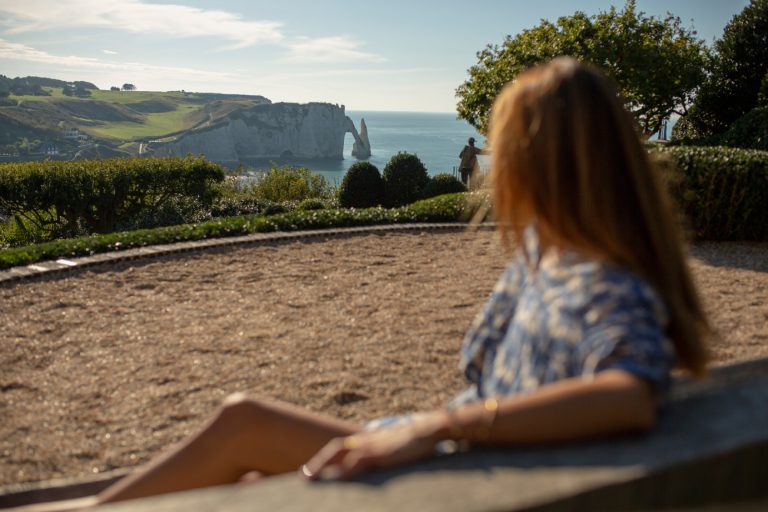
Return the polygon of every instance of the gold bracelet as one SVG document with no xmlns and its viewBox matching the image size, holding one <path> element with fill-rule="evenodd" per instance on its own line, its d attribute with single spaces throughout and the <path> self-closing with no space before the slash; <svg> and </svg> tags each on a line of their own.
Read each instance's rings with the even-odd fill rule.
<svg viewBox="0 0 768 512">
<path fill-rule="evenodd" d="M 488 440 L 491 434 L 491 431 L 494 425 L 498 414 L 499 404 L 497 398 L 487 398 L 483 403 L 483 409 L 482 424 L 483 428 L 476 438 L 480 441 L 484 441 Z"/>
<path fill-rule="evenodd" d="M 488 398 L 483 401 L 483 411 L 481 421 L 481 427 L 475 436 L 475 440 L 484 441 L 490 437 L 491 431 L 495 423 L 499 406 L 497 398 Z M 448 439 L 457 440 L 461 440 L 465 439 L 465 429 L 460 425 L 455 416 L 455 409 L 448 409 L 449 424 Z"/>
</svg>

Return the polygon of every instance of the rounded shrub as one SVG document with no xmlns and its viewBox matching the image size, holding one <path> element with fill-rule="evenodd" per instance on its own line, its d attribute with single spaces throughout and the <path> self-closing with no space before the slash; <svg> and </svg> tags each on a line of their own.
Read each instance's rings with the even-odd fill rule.
<svg viewBox="0 0 768 512">
<path fill-rule="evenodd" d="M 296 209 L 301 211 L 320 210 L 325 209 L 329 206 L 325 200 L 318 198 L 308 198 L 301 201 L 296 205 Z"/>
<path fill-rule="evenodd" d="M 424 189 L 430 180 L 425 167 L 418 157 L 414 154 L 399 152 L 390 159 L 383 171 L 384 191 L 384 205 L 388 207 L 397 207 L 409 204 L 421 198 Z"/>
<path fill-rule="evenodd" d="M 384 183 L 378 168 L 369 162 L 362 161 L 354 164 L 349 168 L 341 184 L 338 197 L 340 206 L 346 208 L 364 208 L 373 207 L 382 204 L 384 199 Z"/>
<path fill-rule="evenodd" d="M 768 150 L 768 107 L 756 107 L 734 123 L 720 138 L 721 144 L 727 146 L 748 149 Z"/>
<path fill-rule="evenodd" d="M 423 192 L 423 198 L 429 198 L 451 193 L 466 192 L 467 190 L 466 186 L 458 179 L 451 174 L 447 173 L 441 173 L 431 176 Z"/>
</svg>

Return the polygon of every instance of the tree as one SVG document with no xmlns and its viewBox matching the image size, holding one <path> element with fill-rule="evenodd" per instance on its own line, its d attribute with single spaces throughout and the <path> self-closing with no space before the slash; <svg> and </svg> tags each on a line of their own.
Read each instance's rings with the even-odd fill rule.
<svg viewBox="0 0 768 512">
<path fill-rule="evenodd" d="M 628 108 L 632 112 L 646 136 L 656 132 L 672 113 L 684 114 L 686 106 L 691 102 L 694 90 L 704 79 L 703 71 L 706 49 L 703 42 L 695 38 L 695 31 L 683 27 L 679 18 L 669 14 L 663 19 L 648 16 L 636 10 L 635 0 L 628 0 L 620 12 L 614 8 L 590 17 L 581 11 L 558 19 L 556 23 L 543 20 L 540 25 L 514 36 L 507 36 L 501 46 L 489 45 L 477 54 L 478 63 L 469 69 L 469 79 L 457 88 L 458 114 L 483 133 L 487 132 L 490 109 L 496 96 L 505 84 L 513 80 L 524 69 L 559 56 L 568 56 L 597 65 L 616 81 Z"/>
<path fill-rule="evenodd" d="M 136 87 L 134 84 L 126 83 L 122 85 L 122 90 L 127 91 L 132 91 L 136 89 Z"/>
<path fill-rule="evenodd" d="M 111 86 L 110 89 L 110 91 L 119 91 L 121 90 L 120 87 L 115 86 Z"/>
<path fill-rule="evenodd" d="M 701 138 L 714 136 L 724 133 L 734 122 L 765 101 L 768 90 L 768 0 L 752 0 L 749 5 L 726 25 L 722 38 L 715 42 L 713 55 L 707 64 L 708 75 L 693 103 L 687 118 L 676 126 L 674 138 Z"/>
<path fill-rule="evenodd" d="M 72 86 L 68 85 L 65 85 L 62 89 L 62 94 L 66 96 L 73 96 L 75 92 L 75 90 Z"/>
<path fill-rule="evenodd" d="M 87 97 L 91 96 L 91 91 L 88 89 L 84 87 L 80 86 L 76 86 L 74 91 L 74 95 L 78 97 Z"/>
</svg>

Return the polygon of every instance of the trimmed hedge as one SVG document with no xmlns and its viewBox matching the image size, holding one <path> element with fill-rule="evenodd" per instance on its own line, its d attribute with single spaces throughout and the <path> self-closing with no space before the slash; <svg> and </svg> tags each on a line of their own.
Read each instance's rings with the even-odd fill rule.
<svg viewBox="0 0 768 512">
<path fill-rule="evenodd" d="M 304 211 L 300 210 L 266 217 L 255 215 L 216 219 L 201 223 L 101 235 L 61 240 L 22 247 L 0 250 L 0 269 L 64 257 L 77 257 L 152 245 L 230 236 L 237 236 L 255 233 L 387 224 L 423 222 L 446 222 L 467 221 L 479 206 L 487 206 L 486 197 L 475 194 L 452 194 L 417 202 L 408 206 L 395 209 L 387 209 L 380 207 L 365 209 L 332 209 Z"/>
<path fill-rule="evenodd" d="M 422 197 L 422 193 L 429 180 L 427 170 L 417 155 L 398 151 L 389 161 L 384 168 L 382 175 L 384 183 L 384 207 L 398 207 L 412 203 Z"/>
<path fill-rule="evenodd" d="M 732 124 L 726 132 L 719 137 L 720 143 L 725 146 L 749 149 L 768 150 L 768 107 L 756 107 Z"/>
<path fill-rule="evenodd" d="M 213 184 L 224 180 L 224 171 L 220 166 L 200 158 L 189 157 L 185 158 L 118 158 L 88 161 L 52 161 L 4 164 L 0 165 L 0 209 L 44 232 L 53 233 L 57 236 L 86 232 L 105 233 L 115 230 L 120 221 L 155 212 L 171 199 L 183 197 L 192 198 L 205 205 L 210 204 L 215 195 Z"/>
<path fill-rule="evenodd" d="M 339 191 L 338 196 L 339 204 L 343 207 L 367 208 L 376 206 L 382 204 L 384 200 L 384 182 L 378 168 L 369 162 L 364 161 L 354 163 L 348 170 L 343 179 Z"/>
<path fill-rule="evenodd" d="M 429 198 L 447 194 L 467 191 L 467 187 L 458 179 L 451 174 L 447 173 L 438 173 L 430 178 L 422 193 L 424 198 Z"/>
<path fill-rule="evenodd" d="M 680 119 L 673 129 L 671 145 L 682 146 L 725 146 L 746 149 L 768 150 L 768 106 L 758 106 L 734 122 L 723 134 L 703 136 L 696 132 L 687 117 Z"/>
<path fill-rule="evenodd" d="M 659 157 L 660 166 L 668 182 L 670 192 L 680 211 L 685 215 L 689 230 L 694 238 L 712 240 L 768 240 L 768 152 L 724 147 L 695 147 L 677 146 L 652 150 L 651 154 Z"/>
</svg>

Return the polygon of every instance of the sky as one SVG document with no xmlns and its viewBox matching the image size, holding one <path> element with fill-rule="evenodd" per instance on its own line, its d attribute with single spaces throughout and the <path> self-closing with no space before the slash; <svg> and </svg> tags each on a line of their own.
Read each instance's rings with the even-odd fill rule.
<svg viewBox="0 0 768 512">
<path fill-rule="evenodd" d="M 546 19 L 553 21 L 578 10 L 591 15 L 625 3 L 621 0 L 378 0 L 217 0 L 213 1 L 133 0 L 0 0 L 0 73 L 11 78 L 30 75 L 91 82 L 103 89 L 132 82 L 139 90 L 258 94 L 277 101 L 303 102 L 316 101 L 344 104 L 348 110 L 455 112 L 455 89 L 467 79 L 467 69 L 477 62 L 476 53 Z M 638 10 L 661 18 L 668 12 L 681 18 L 685 27 L 696 29 L 699 38 L 710 44 L 722 35 L 724 25 L 750 2 L 746 0 L 637 0 Z"/>
</svg>

